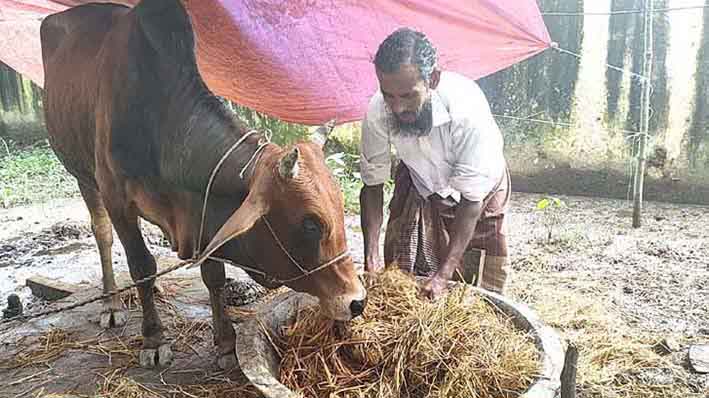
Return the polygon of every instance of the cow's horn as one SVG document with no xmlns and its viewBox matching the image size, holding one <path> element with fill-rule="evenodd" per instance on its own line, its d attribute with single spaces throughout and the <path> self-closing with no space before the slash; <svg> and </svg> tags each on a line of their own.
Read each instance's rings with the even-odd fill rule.
<svg viewBox="0 0 709 398">
<path fill-rule="evenodd" d="M 322 148 L 327 144 L 330 135 L 334 128 L 337 120 L 333 119 L 318 127 L 311 135 L 311 140 L 317 144 Z"/>
<path fill-rule="evenodd" d="M 291 179 L 297 177 L 299 170 L 298 161 L 300 153 L 298 148 L 294 147 L 292 151 L 285 155 L 280 161 L 278 166 L 278 170 L 281 177 L 285 179 Z"/>
</svg>

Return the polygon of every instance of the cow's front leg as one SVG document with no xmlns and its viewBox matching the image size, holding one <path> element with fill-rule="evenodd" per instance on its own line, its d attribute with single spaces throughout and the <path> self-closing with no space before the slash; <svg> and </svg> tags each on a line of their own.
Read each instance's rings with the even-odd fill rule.
<svg viewBox="0 0 709 398">
<path fill-rule="evenodd" d="M 214 337 L 214 342 L 218 349 L 218 366 L 222 369 L 230 369 L 236 366 L 237 363 L 235 353 L 235 333 L 230 320 L 226 317 L 225 310 L 224 292 L 225 278 L 225 273 L 224 264 L 209 260 L 204 263 L 201 267 L 201 273 L 203 280 L 209 291 L 210 299 L 212 310 Z"/>
<path fill-rule="evenodd" d="M 96 188 L 79 182 L 80 191 L 90 213 L 92 229 L 98 247 L 102 269 L 103 292 L 108 293 L 116 289 L 116 284 L 113 271 L 112 254 L 111 252 L 113 243 L 112 223 L 99 193 Z M 100 316 L 100 324 L 103 328 L 118 327 L 122 327 L 127 323 L 129 316 L 128 311 L 124 308 L 119 295 L 115 295 L 104 300 L 103 307 Z"/>
<path fill-rule="evenodd" d="M 140 354 L 140 365 L 145 368 L 151 368 L 159 366 L 169 366 L 173 359 L 173 354 L 169 344 L 164 341 L 162 324 L 154 302 L 154 279 L 137 286 L 143 311 L 142 333 L 144 339 L 143 344 L 143 348 Z M 156 264 L 152 255 L 148 254 L 148 256 L 142 256 L 136 259 L 132 265 L 129 257 L 130 274 L 135 282 L 156 273 Z"/>
<path fill-rule="evenodd" d="M 141 367 L 152 368 L 158 366 L 167 366 L 172 362 L 173 354 L 169 344 L 165 343 L 163 337 L 163 329 L 154 301 L 154 278 L 137 286 L 143 312 L 142 326 L 143 342 L 143 348 L 139 357 Z M 136 282 L 156 273 L 157 266 L 154 258 L 147 248 L 139 228 L 137 216 L 126 217 L 122 215 L 115 216 L 111 215 L 116 230 L 125 250 L 132 279 Z"/>
</svg>

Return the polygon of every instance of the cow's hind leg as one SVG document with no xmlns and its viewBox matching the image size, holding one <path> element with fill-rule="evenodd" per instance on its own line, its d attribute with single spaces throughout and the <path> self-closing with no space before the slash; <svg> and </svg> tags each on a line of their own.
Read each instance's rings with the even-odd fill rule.
<svg viewBox="0 0 709 398">
<path fill-rule="evenodd" d="M 112 263 L 112 253 L 111 253 L 113 241 L 112 224 L 99 193 L 96 188 L 80 183 L 79 185 L 80 191 L 90 213 L 92 230 L 96 241 L 99 253 L 102 270 L 103 292 L 106 293 L 116 289 L 116 285 Z M 128 312 L 124 309 L 119 296 L 116 295 L 104 300 L 103 304 L 103 308 L 100 315 L 100 323 L 103 328 L 118 327 L 125 325 L 128 319 Z"/>
<path fill-rule="evenodd" d="M 140 363 L 142 367 L 149 368 L 169 365 L 174 357 L 169 344 L 164 343 L 162 325 L 154 301 L 154 279 L 149 280 L 138 285 L 138 291 L 143 311 L 142 329 L 143 339 L 143 348 L 140 354 Z M 142 234 L 139 228 L 137 211 L 129 209 L 114 210 L 109 207 L 111 218 L 125 251 L 132 279 L 136 282 L 155 274 L 157 268 L 155 260 L 145 244 Z"/>
<path fill-rule="evenodd" d="M 223 263 L 215 262 L 210 260 L 205 262 L 201 267 L 202 278 L 209 291 L 213 319 L 214 341 L 218 348 L 218 366 L 222 369 L 228 369 L 233 368 L 237 365 L 235 354 L 235 333 L 230 321 L 225 314 L 224 287 L 225 283 L 225 271 Z"/>
</svg>

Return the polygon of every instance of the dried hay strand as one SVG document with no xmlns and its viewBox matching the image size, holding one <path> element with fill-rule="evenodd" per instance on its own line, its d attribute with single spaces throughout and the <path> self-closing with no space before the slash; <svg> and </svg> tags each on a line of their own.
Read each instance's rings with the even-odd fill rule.
<svg viewBox="0 0 709 398">
<path fill-rule="evenodd" d="M 662 339 L 658 337 L 636 331 L 631 328 L 608 298 L 598 294 L 585 294 L 563 289 L 546 289 L 542 286 L 536 293 L 534 308 L 545 322 L 559 331 L 563 337 L 579 348 L 579 359 L 577 375 L 580 395 L 585 397 L 644 398 L 683 398 L 695 396 L 705 396 L 689 385 L 689 381 L 680 366 L 669 356 L 662 356 L 653 349 Z"/>
<path fill-rule="evenodd" d="M 272 337 L 282 358 L 280 379 L 283 384 L 307 397 L 398 397 L 427 398 L 468 396 L 477 398 L 494 397 L 515 397 L 527 389 L 539 371 L 539 354 L 530 335 L 515 328 L 510 320 L 500 313 L 479 295 L 463 303 L 470 290 L 465 287 L 455 288 L 446 296 L 434 302 L 418 299 L 418 287 L 414 278 L 392 268 L 368 281 L 368 304 L 363 316 L 346 325 L 325 318 L 314 308 L 301 309 L 294 324 L 284 328 L 283 337 Z"/>
<path fill-rule="evenodd" d="M 173 334 L 172 341 L 173 348 L 177 351 L 184 352 L 192 351 L 198 353 L 194 346 L 200 344 L 204 341 L 210 341 L 212 333 L 212 322 L 207 320 L 190 320 L 175 314 L 172 319 L 172 324 L 169 330 Z"/>
<path fill-rule="evenodd" d="M 246 398 L 260 398 L 261 396 L 255 388 L 246 382 L 242 383 L 234 382 L 220 378 L 218 382 L 201 384 L 187 384 L 183 385 L 163 383 L 144 384 L 124 375 L 123 369 L 116 369 L 104 376 L 104 381 L 100 384 L 96 393 L 96 397 L 129 398 L 185 397 L 196 398 L 229 398 L 233 397 Z"/>
<path fill-rule="evenodd" d="M 104 356 L 111 359 L 120 357 L 127 364 L 137 363 L 137 352 L 142 342 L 142 338 L 135 337 L 125 341 L 117 337 L 111 338 L 104 338 L 94 337 L 79 341 L 72 339 L 72 333 L 61 329 L 52 329 L 36 337 L 37 343 L 28 342 L 25 349 L 15 354 L 7 366 L 0 367 L 2 369 L 12 369 L 43 365 L 47 365 L 63 356 L 68 351 L 79 351 Z"/>
<path fill-rule="evenodd" d="M 38 337 L 38 343 L 36 347 L 33 344 L 34 349 L 30 349 L 17 353 L 9 362 L 7 369 L 11 369 L 44 364 L 52 361 L 61 356 L 69 347 L 71 343 L 70 338 L 70 333 L 61 329 L 51 329 Z"/>
</svg>

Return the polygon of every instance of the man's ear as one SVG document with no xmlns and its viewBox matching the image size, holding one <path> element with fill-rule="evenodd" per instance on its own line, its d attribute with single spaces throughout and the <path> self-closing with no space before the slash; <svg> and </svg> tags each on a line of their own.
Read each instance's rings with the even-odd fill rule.
<svg viewBox="0 0 709 398">
<path fill-rule="evenodd" d="M 429 88 L 432 89 L 436 89 L 440 81 L 440 77 L 441 71 L 437 68 L 433 70 L 431 74 Z"/>
</svg>

